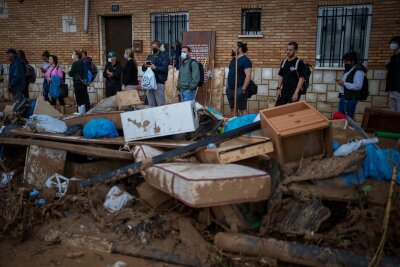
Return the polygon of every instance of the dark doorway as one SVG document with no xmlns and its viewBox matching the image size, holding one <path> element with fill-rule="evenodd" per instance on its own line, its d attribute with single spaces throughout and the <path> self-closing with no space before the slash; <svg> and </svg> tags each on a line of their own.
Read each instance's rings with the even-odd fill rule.
<svg viewBox="0 0 400 267">
<path fill-rule="evenodd" d="M 119 16 L 115 17 L 105 17 L 105 28 L 106 50 L 106 55 L 110 51 L 117 51 L 117 60 L 123 64 L 127 61 L 124 58 L 124 52 L 126 48 L 132 47 L 132 20 L 131 16 Z"/>
</svg>

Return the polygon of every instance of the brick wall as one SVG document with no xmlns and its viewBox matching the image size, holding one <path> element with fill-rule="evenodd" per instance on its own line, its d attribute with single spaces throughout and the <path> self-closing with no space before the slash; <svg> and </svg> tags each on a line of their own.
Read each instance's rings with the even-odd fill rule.
<svg viewBox="0 0 400 267">
<path fill-rule="evenodd" d="M 32 64 L 40 64 L 42 52 L 46 49 L 60 57 L 59 61 L 68 69 L 71 63 L 70 54 L 75 49 L 86 48 L 100 68 L 105 50 L 103 29 L 101 17 L 115 15 L 132 15 L 133 39 L 143 40 L 145 52 L 136 54 L 137 62 L 142 63 L 150 49 L 150 14 L 157 12 L 189 12 L 189 31 L 216 31 L 215 66 L 226 67 L 230 59 L 230 51 L 233 44 L 239 39 L 248 43 L 249 55 L 255 68 L 254 74 L 256 78 L 261 74 L 259 95 L 249 102 L 251 109 L 262 108 L 273 102 L 274 90 L 276 86 L 276 69 L 285 55 L 286 43 L 295 39 L 300 45 L 299 56 L 313 65 L 315 57 L 318 6 L 366 3 L 372 3 L 373 7 L 372 25 L 369 48 L 369 76 L 382 72 L 389 55 L 388 42 L 392 35 L 399 34 L 397 30 L 400 25 L 400 1 L 314 1 L 305 1 L 301 4 L 296 4 L 292 1 L 282 0 L 238 2 L 229 0 L 188 1 L 176 1 L 169 7 L 167 3 L 159 4 L 160 1 L 149 0 L 135 1 L 121 0 L 109 1 L 91 0 L 89 10 L 89 33 L 83 33 L 84 0 L 59 1 L 49 0 L 44 4 L 40 1 L 25 1 L 21 3 L 9 0 L 5 1 L 8 6 L 8 18 L 0 20 L 0 51 L 10 47 L 24 50 Z M 337 105 L 334 95 L 334 84 L 330 79 L 334 74 L 339 75 L 340 71 L 334 70 L 317 70 L 314 74 L 314 83 L 306 100 L 316 105 L 318 109 L 328 115 Z M 262 38 L 238 38 L 241 27 L 241 8 L 262 8 Z M 370 82 L 373 95 L 367 105 L 387 106 L 387 95 L 381 91 L 385 81 L 380 77 Z M 62 33 L 62 16 L 75 16 L 77 20 L 77 33 Z M 94 90 L 91 94 L 92 101 L 97 101 L 103 98 L 103 84 L 100 78 L 95 84 Z M 111 4 L 120 4 L 120 13 L 111 12 Z M 33 95 L 37 88 L 35 84 L 31 89 Z M 1 58 L 3 64 L 5 59 Z"/>
</svg>

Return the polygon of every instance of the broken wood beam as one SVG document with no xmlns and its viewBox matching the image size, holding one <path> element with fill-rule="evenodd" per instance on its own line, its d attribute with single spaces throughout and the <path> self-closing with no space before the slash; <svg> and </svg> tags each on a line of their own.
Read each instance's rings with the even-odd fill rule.
<svg viewBox="0 0 400 267">
<path fill-rule="evenodd" d="M 360 267 L 367 266 L 371 259 L 367 254 L 354 253 L 347 250 L 328 247 L 322 247 L 278 240 L 273 238 L 263 238 L 242 234 L 224 233 L 220 232 L 215 235 L 214 240 L 215 245 L 220 249 L 231 252 L 244 254 L 252 256 L 264 256 L 278 259 L 280 261 L 309 266 L 321 266 L 332 267 L 347 266 Z M 388 257 L 383 257 L 380 263 L 380 266 L 390 267 L 399 266 L 400 262 L 394 258 Z"/>
<path fill-rule="evenodd" d="M 64 150 L 70 152 L 83 155 L 104 158 L 118 159 L 129 160 L 134 160 L 132 153 L 103 148 L 72 144 L 56 142 L 40 140 L 32 139 L 3 138 L 0 138 L 0 144 L 17 145 L 23 146 L 36 145 L 42 147 Z"/>
<path fill-rule="evenodd" d="M 137 173 L 141 170 L 156 164 L 171 161 L 177 158 L 181 158 L 187 156 L 200 150 L 206 147 L 211 143 L 218 144 L 222 142 L 253 131 L 260 129 L 261 126 L 259 121 L 233 130 L 217 136 L 213 136 L 205 139 L 184 147 L 175 149 L 162 154 L 144 161 L 139 162 L 124 166 L 124 167 L 96 176 L 84 181 L 80 181 L 76 184 L 80 187 L 88 187 L 103 181 L 107 182 L 114 179 L 120 179 Z"/>
</svg>

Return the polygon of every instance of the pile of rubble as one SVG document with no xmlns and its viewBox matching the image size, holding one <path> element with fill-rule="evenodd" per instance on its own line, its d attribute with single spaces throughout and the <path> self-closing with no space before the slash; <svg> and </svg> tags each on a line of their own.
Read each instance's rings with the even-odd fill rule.
<svg viewBox="0 0 400 267">
<path fill-rule="evenodd" d="M 63 116 L 39 98 L 29 119 L 22 119 L 11 106 L 5 106 L 1 138 L 0 230 L 3 235 L 11 235 L 21 240 L 34 237 L 48 242 L 65 244 L 185 266 L 282 266 L 286 263 L 310 266 L 396 266 L 400 265 L 399 240 L 400 218 L 398 201 L 400 176 L 397 172 L 400 154 L 394 149 L 397 141 L 385 138 L 384 147 L 379 147 L 383 138 L 370 138 L 352 119 L 330 121 L 304 101 L 261 111 L 258 116 L 252 115 L 226 120 L 216 111 L 193 102 L 186 102 L 151 108 L 144 106 L 139 97 L 131 92 L 122 92 L 117 96 L 105 99 L 88 113 Z"/>
</svg>

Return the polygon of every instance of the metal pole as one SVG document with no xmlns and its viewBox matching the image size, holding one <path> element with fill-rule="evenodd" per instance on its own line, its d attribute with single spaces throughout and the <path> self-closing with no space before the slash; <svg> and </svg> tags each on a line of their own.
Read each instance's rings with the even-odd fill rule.
<svg viewBox="0 0 400 267">
<path fill-rule="evenodd" d="M 85 0 L 84 7 L 84 32 L 87 33 L 88 33 L 88 22 L 89 4 L 89 0 Z"/>
<path fill-rule="evenodd" d="M 237 116 L 237 90 L 238 70 L 237 64 L 238 62 L 238 48 L 236 47 L 235 64 L 235 78 L 234 95 L 234 115 Z"/>
</svg>

